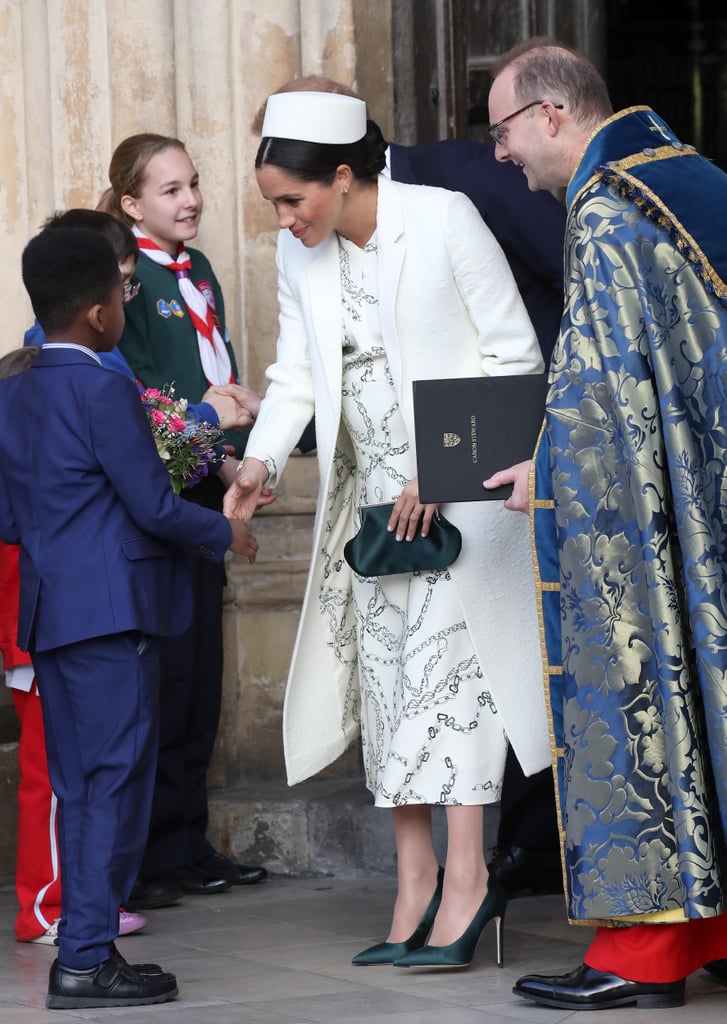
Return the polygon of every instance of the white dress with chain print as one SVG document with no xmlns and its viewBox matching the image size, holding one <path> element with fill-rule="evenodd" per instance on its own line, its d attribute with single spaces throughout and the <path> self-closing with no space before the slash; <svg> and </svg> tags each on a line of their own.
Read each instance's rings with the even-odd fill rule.
<svg viewBox="0 0 727 1024">
<path fill-rule="evenodd" d="M 484 683 L 451 576 L 446 570 L 363 579 L 354 575 L 353 588 L 358 644 L 362 744 L 366 780 L 378 806 L 400 806 L 410 804 L 481 804 L 499 800 L 507 744 L 496 708 Z M 362 249 L 342 237 L 338 239 L 343 303 L 343 366 L 342 417 L 355 454 L 354 506 L 394 501 L 416 472 L 414 454 L 405 430 L 382 342 L 377 295 L 377 251 L 375 237 Z"/>
</svg>

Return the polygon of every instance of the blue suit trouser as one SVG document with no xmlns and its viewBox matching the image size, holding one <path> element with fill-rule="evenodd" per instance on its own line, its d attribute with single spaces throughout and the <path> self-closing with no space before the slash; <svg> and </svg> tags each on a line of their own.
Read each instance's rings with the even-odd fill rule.
<svg viewBox="0 0 727 1024">
<path fill-rule="evenodd" d="M 110 946 L 118 934 L 119 909 L 131 891 L 143 855 L 152 798 L 158 739 L 158 654 L 155 641 L 139 654 L 139 633 L 119 633 L 32 654 L 42 705 L 50 780 L 59 803 L 58 828 L 62 888 L 61 917 L 58 930 L 59 963 L 73 969 L 88 969 L 108 958 Z"/>
</svg>

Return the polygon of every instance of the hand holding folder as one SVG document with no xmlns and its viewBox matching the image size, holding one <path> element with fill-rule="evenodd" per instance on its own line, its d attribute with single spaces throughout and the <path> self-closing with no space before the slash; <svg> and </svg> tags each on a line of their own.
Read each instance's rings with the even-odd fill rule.
<svg viewBox="0 0 727 1024">
<path fill-rule="evenodd" d="M 544 413 L 548 373 L 530 375 L 514 375 L 413 381 L 413 393 L 419 496 L 421 503 L 438 503 L 450 501 L 505 500 L 512 492 L 511 484 L 486 491 L 481 483 L 493 474 L 529 459 L 533 456 Z"/>
</svg>

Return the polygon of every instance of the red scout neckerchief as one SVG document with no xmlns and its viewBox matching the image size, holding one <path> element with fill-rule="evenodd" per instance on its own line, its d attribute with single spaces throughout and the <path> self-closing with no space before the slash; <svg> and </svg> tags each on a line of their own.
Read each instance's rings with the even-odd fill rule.
<svg viewBox="0 0 727 1024">
<path fill-rule="evenodd" d="M 179 290 L 197 333 L 200 357 L 203 371 L 207 380 L 210 385 L 222 385 L 235 380 L 226 346 L 214 322 L 212 311 L 206 298 L 190 278 L 191 259 L 180 241 L 176 260 L 140 231 L 137 227 L 132 227 L 139 247 L 148 258 L 172 271 L 177 279 Z"/>
</svg>

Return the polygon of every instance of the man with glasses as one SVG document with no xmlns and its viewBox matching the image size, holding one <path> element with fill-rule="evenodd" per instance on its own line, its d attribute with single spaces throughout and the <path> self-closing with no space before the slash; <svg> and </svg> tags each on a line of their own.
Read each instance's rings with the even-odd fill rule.
<svg viewBox="0 0 727 1024">
<path fill-rule="evenodd" d="M 497 144 L 504 145 L 508 132 L 508 128 L 502 127 L 509 123 L 512 119 L 536 106 L 541 106 L 544 100 L 535 100 L 526 104 L 497 122 L 488 126 L 488 133 L 492 139 Z M 554 104 L 555 109 L 563 109 L 563 104 Z"/>
<path fill-rule="evenodd" d="M 544 436 L 535 458 L 534 518 L 546 643 L 551 669 L 550 697 L 560 792 L 569 918 L 599 926 L 582 964 L 568 975 L 528 975 L 516 982 L 515 993 L 534 1002 L 575 1011 L 631 1005 L 655 1008 L 683 1005 L 686 976 L 703 966 L 714 981 L 727 985 L 726 848 L 727 798 L 727 562 L 727 176 L 678 139 L 665 122 L 646 106 L 613 113 L 605 84 L 589 60 L 554 41 L 541 37 L 501 57 L 495 69 L 489 103 L 496 158 L 521 168 L 531 189 L 567 187 L 566 310 L 553 357 Z M 516 484 L 507 507 L 528 511 L 528 463 L 494 475 L 485 485 Z"/>
</svg>

